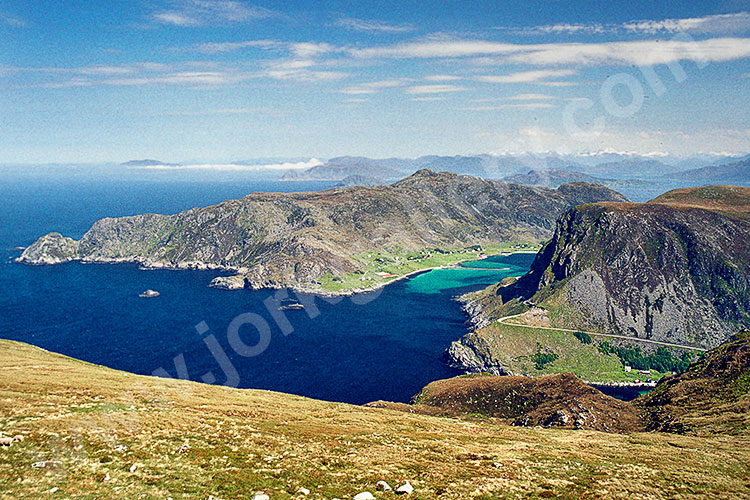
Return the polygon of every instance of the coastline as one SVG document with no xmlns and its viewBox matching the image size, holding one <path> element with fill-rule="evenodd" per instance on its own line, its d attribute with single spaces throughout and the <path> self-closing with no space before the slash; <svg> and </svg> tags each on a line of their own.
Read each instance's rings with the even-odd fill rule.
<svg viewBox="0 0 750 500">
<path fill-rule="evenodd" d="M 316 287 L 312 288 L 299 285 L 262 282 L 251 282 L 246 275 L 250 272 L 250 268 L 243 267 L 227 266 L 196 261 L 173 263 L 146 260 L 134 257 L 107 258 L 103 257 L 93 258 L 72 258 L 65 261 L 45 264 L 37 264 L 24 261 L 20 257 L 13 260 L 15 263 L 27 265 L 54 265 L 72 262 L 78 262 L 82 264 L 106 264 L 113 265 L 122 264 L 137 265 L 139 269 L 144 271 L 155 270 L 172 270 L 176 271 L 189 270 L 232 272 L 238 274 L 230 276 L 218 276 L 207 286 L 228 291 L 247 289 L 258 290 L 271 290 L 290 289 L 295 292 L 326 297 L 342 297 L 374 292 L 396 282 L 411 278 L 420 274 L 435 270 L 448 269 L 470 269 L 461 267 L 460 264 L 476 260 L 483 260 L 475 256 L 447 265 L 433 266 L 412 271 L 376 285 L 364 288 L 357 288 L 342 290 L 328 290 Z M 536 251 L 525 251 L 509 252 L 508 256 L 518 253 L 536 253 Z M 506 254 L 506 252 L 488 255 L 485 258 Z M 477 270 L 498 271 L 495 269 L 479 269 Z M 240 278 L 244 279 L 239 287 Z"/>
<path fill-rule="evenodd" d="M 389 281 L 381 283 L 371 287 L 365 288 L 359 288 L 337 291 L 307 288 L 295 286 L 286 286 L 272 287 L 264 286 L 253 289 L 276 289 L 289 288 L 297 292 L 312 294 L 324 297 L 345 296 L 349 296 L 376 291 L 396 282 L 416 276 L 420 274 L 436 270 L 458 269 L 488 271 L 503 271 L 508 269 L 465 268 L 459 265 L 466 262 L 478 260 L 485 260 L 486 258 L 504 255 L 508 256 L 521 253 L 538 253 L 538 251 L 530 250 L 519 250 L 521 251 L 503 252 L 495 254 L 488 254 L 484 259 L 474 258 L 466 259 L 447 265 L 429 267 L 413 271 L 409 273 L 395 277 Z"/>
</svg>

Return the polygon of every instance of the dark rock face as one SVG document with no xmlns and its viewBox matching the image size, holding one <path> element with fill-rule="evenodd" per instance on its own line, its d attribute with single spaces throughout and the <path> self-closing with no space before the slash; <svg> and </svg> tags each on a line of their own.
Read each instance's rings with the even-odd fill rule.
<svg viewBox="0 0 750 500">
<path fill-rule="evenodd" d="M 608 332 L 668 342 L 714 348 L 733 333 L 750 325 L 750 215 L 740 210 L 750 210 L 750 204 L 723 207 L 714 203 L 701 207 L 683 198 L 676 200 L 658 199 L 646 204 L 601 203 L 581 206 L 570 210 L 559 219 L 553 239 L 540 251 L 529 273 L 513 286 L 513 292 L 538 303 L 553 295 L 561 296 L 570 307 L 581 309 L 586 319 L 585 326 L 603 329 Z"/>
<path fill-rule="evenodd" d="M 75 259 L 91 262 L 136 262 L 146 267 L 233 269 L 246 278 L 246 287 L 312 286 L 324 274 L 342 275 L 358 269 L 353 255 L 389 247 L 416 249 L 511 241 L 538 241 L 549 237 L 559 214 L 577 204 L 605 200 L 625 200 L 620 194 L 602 186 L 580 183 L 566 185 L 557 190 L 511 185 L 465 176 L 423 170 L 393 185 L 368 188 L 333 189 L 314 193 L 257 193 L 209 207 L 192 209 L 175 215 L 149 214 L 97 221 L 78 243 L 60 236 L 42 238 L 25 251 L 18 262 L 32 264 L 51 264 Z M 236 286 L 238 282 L 216 284 L 225 287 Z"/>
</svg>

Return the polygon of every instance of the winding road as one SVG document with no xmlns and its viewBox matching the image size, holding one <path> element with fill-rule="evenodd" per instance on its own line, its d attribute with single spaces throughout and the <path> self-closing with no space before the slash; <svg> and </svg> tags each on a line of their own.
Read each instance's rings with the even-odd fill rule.
<svg viewBox="0 0 750 500">
<path fill-rule="evenodd" d="M 586 331 L 578 329 L 570 329 L 549 327 L 528 325 L 513 323 L 508 323 L 506 320 L 521 316 L 523 313 L 504 317 L 497 320 L 498 323 L 510 326 L 515 326 L 525 328 L 550 330 L 555 331 L 572 332 L 570 333 L 581 332 L 593 336 L 612 338 L 630 341 L 648 343 L 662 346 L 671 347 L 700 352 L 705 352 L 706 349 L 670 343 L 632 337 L 627 336 Z"/>
</svg>

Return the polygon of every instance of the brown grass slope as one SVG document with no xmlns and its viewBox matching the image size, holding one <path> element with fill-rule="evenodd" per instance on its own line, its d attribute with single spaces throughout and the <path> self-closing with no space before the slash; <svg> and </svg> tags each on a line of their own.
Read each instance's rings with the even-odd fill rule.
<svg viewBox="0 0 750 500">
<path fill-rule="evenodd" d="M 692 365 L 690 369 L 684 373 L 663 379 L 652 392 L 637 399 L 634 403 L 647 413 L 647 425 L 651 429 L 683 433 L 713 433 L 736 434 L 750 432 L 750 332 L 737 334 L 737 339 L 716 348 Z"/>
<path fill-rule="evenodd" d="M 649 202 L 651 204 L 663 204 L 687 208 L 697 208 L 741 214 L 750 214 L 750 187 L 720 185 L 690 188 L 675 189 L 661 195 Z"/>
<path fill-rule="evenodd" d="M 575 429 L 588 429 L 606 432 L 633 432 L 645 429 L 638 411 L 629 404 L 606 395 L 583 382 L 570 373 L 535 377 L 507 376 L 495 376 L 486 374 L 468 375 L 431 382 L 415 397 L 412 406 L 380 402 L 370 404 L 376 407 L 389 407 L 395 409 L 420 413 L 473 418 L 494 418 L 504 423 L 520 426 L 536 426 Z"/>
<path fill-rule="evenodd" d="M 205 500 L 210 495 L 227 500 L 248 498 L 254 490 L 265 490 L 272 499 L 289 499 L 302 485 L 312 491 L 309 498 L 350 498 L 359 491 L 370 490 L 380 499 L 391 496 L 374 492 L 374 482 L 408 479 L 415 485 L 414 499 L 573 498 L 750 498 L 750 438 L 701 437 L 648 433 L 624 435 L 585 431 L 529 429 L 447 419 L 323 402 L 263 391 L 242 390 L 133 375 L 99 367 L 14 342 L 0 340 L 0 432 L 10 435 L 23 434 L 26 440 L 0 449 L 0 498 L 5 500 L 49 498 L 104 499 L 161 498 Z M 46 468 L 31 468 L 32 462 L 57 461 Z"/>
</svg>

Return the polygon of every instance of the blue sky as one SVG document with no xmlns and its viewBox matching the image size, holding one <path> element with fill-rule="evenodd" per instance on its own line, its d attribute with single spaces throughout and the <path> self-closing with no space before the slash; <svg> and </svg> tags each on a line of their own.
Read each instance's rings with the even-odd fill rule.
<svg viewBox="0 0 750 500">
<path fill-rule="evenodd" d="M 646 2 L 477 1 L 277 2 L 230 0 L 82 0 L 74 2 L 13 0 L 0 3 L 0 162 L 101 162 L 153 157 L 168 161 L 220 162 L 262 157 L 402 156 L 539 151 L 575 152 L 605 150 L 683 154 L 712 151 L 747 152 L 750 142 L 750 0 Z"/>
</svg>

